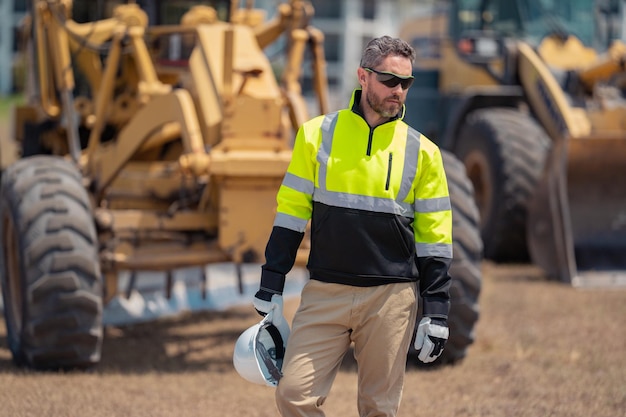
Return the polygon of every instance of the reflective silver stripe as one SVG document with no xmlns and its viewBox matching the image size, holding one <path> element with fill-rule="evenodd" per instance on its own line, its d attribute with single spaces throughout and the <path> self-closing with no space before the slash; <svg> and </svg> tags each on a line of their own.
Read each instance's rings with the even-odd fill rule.
<svg viewBox="0 0 626 417">
<path fill-rule="evenodd" d="M 413 208 L 411 204 L 395 201 L 390 199 L 343 193 L 329 191 L 316 188 L 313 198 L 314 201 L 333 206 L 347 208 L 366 210 L 376 212 L 395 214 L 410 218 L 414 217 Z"/>
<path fill-rule="evenodd" d="M 416 199 L 414 205 L 416 212 L 421 213 L 428 213 L 442 211 L 451 210 L 451 205 L 450 201 L 448 197 L 438 197 L 440 198 L 422 199 Z"/>
<path fill-rule="evenodd" d="M 334 132 L 338 117 L 338 111 L 325 116 L 321 125 L 322 141 L 317 154 L 317 160 L 320 164 L 318 178 L 319 185 L 314 189 L 313 200 L 325 204 L 340 207 L 358 209 L 400 215 L 410 218 L 414 218 L 414 209 L 412 205 L 404 202 L 410 192 L 416 174 L 420 143 L 419 141 L 420 133 L 409 127 L 405 148 L 403 176 L 399 193 L 396 200 L 383 198 L 326 191 L 327 170 Z"/>
<path fill-rule="evenodd" d="M 304 232 L 306 228 L 308 220 L 301 219 L 297 217 L 283 213 L 277 213 L 274 222 L 273 226 L 278 226 L 298 232 Z"/>
<path fill-rule="evenodd" d="M 416 175 L 420 143 L 420 133 L 409 126 L 407 134 L 407 138 L 405 148 L 403 175 L 397 198 L 398 201 L 403 201 L 407 198 L 412 186 Z"/>
<path fill-rule="evenodd" d="M 293 189 L 300 192 L 310 195 L 314 192 L 314 185 L 313 181 L 302 178 L 287 172 L 283 180 L 282 185 Z"/>
<path fill-rule="evenodd" d="M 322 142 L 317 154 L 317 160 L 320 164 L 318 178 L 319 187 L 324 190 L 326 189 L 327 167 L 335 128 L 338 117 L 338 112 L 333 112 L 325 116 L 321 125 L 322 137 Z"/>
<path fill-rule="evenodd" d="M 434 256 L 446 258 L 453 258 L 453 247 L 451 244 L 437 243 L 415 243 L 416 251 L 416 256 L 421 257 Z"/>
</svg>

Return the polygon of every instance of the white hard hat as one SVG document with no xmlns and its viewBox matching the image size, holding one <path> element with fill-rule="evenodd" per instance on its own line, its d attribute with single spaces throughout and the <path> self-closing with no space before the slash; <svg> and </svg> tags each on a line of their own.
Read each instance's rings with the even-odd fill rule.
<svg viewBox="0 0 626 417">
<path fill-rule="evenodd" d="M 233 360 L 234 367 L 240 376 L 253 383 L 275 387 L 282 375 L 282 366 L 287 340 L 290 333 L 290 329 L 281 312 L 274 309 L 269 312 L 260 322 L 250 327 L 241 334 L 235 345 Z"/>
</svg>

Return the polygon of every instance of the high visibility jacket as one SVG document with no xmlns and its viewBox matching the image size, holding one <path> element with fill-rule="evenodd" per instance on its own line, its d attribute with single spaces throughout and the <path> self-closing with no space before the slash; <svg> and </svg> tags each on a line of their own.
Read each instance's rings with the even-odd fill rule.
<svg viewBox="0 0 626 417">
<path fill-rule="evenodd" d="M 447 318 L 449 306 L 449 267 L 452 256 L 452 215 L 446 178 L 439 147 L 397 117 L 372 129 L 360 113 L 360 90 L 355 90 L 350 108 L 314 118 L 301 126 L 296 137 L 291 161 L 277 196 L 278 207 L 273 229 L 266 250 L 266 262 L 262 270 L 261 289 L 281 294 L 286 274 L 292 267 L 307 224 L 311 220 L 311 248 L 307 266 L 311 279 L 356 286 L 372 286 L 420 280 L 420 292 L 424 300 L 424 315 Z"/>
</svg>

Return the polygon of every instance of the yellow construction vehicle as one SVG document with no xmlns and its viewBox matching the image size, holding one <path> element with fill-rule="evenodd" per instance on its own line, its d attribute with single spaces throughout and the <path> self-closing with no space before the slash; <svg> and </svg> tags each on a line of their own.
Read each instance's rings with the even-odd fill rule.
<svg viewBox="0 0 626 417">
<path fill-rule="evenodd" d="M 218 262 L 261 262 L 274 215 L 275 197 L 290 158 L 294 129 L 309 116 L 298 84 L 306 47 L 311 45 L 320 111 L 327 111 L 322 34 L 308 25 L 314 11 L 308 2 L 295 0 L 280 5 L 276 18 L 267 22 L 261 9 L 235 7 L 239 2 L 219 1 L 209 8 L 204 1 L 182 10 L 179 2 L 159 2 L 160 10 L 179 11 L 179 23 L 151 25 L 149 15 L 135 3 L 105 2 L 109 18 L 80 22 L 71 18 L 74 11 L 92 10 L 103 2 L 30 1 L 29 18 L 24 29 L 28 46 L 29 76 L 26 104 L 15 108 L 14 131 L 21 158 L 3 171 L 0 210 L 2 238 L 2 285 L 9 343 L 15 362 L 37 368 L 87 366 L 99 361 L 102 338 L 102 306 L 118 293 L 118 271 L 157 271 Z M 262 49 L 287 34 L 285 66 L 280 83 Z"/>
<path fill-rule="evenodd" d="M 122 292 L 118 285 L 119 271 L 165 271 L 170 289 L 172 269 L 220 263 L 261 263 L 275 213 L 275 197 L 289 162 L 294 132 L 309 117 L 300 82 L 306 50 L 311 50 L 312 76 L 320 114 L 329 110 L 322 33 L 309 24 L 314 11 L 309 1 L 293 0 L 279 4 L 275 18 L 269 19 L 249 1 L 241 8 L 238 1 L 147 1 L 152 7 L 143 9 L 133 2 L 105 1 L 31 0 L 24 30 L 28 56 L 26 103 L 16 108 L 13 123 L 19 158 L 3 170 L 0 194 L 0 270 L 8 344 L 16 364 L 37 368 L 84 368 L 99 362 L 103 337 L 102 308 Z M 455 243 L 455 269 L 463 278 L 463 285 L 456 284 L 454 295 L 463 307 L 461 334 L 455 338 L 454 317 L 448 361 L 462 358 L 473 339 L 473 326 L 478 318 L 477 301 L 480 285 L 480 243 L 471 186 L 460 163 L 448 155 L 456 224 L 462 226 Z M 279 76 L 263 49 L 281 42 L 286 56 Z M 309 254 L 304 240 L 297 262 L 304 265 Z"/>
<path fill-rule="evenodd" d="M 433 14 L 407 23 L 401 36 L 417 46 L 419 58 L 415 67 L 416 82 L 407 99 L 407 119 L 416 125 L 426 126 L 424 131 L 463 161 L 473 185 L 481 215 L 481 231 L 486 257 L 498 261 L 531 261 L 545 270 L 549 277 L 578 286 L 626 285 L 626 187 L 621 179 L 626 173 L 626 47 L 619 37 L 624 26 L 624 2 L 610 0 L 582 1 L 560 0 L 452 0 L 437 3 Z"/>
</svg>

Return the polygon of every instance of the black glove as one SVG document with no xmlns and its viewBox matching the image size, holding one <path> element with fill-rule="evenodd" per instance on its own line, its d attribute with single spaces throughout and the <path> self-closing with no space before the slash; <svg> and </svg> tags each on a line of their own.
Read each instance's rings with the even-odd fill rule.
<svg viewBox="0 0 626 417">
<path fill-rule="evenodd" d="M 258 313 L 263 316 L 267 315 L 273 308 L 278 308 L 282 315 L 283 302 L 283 298 L 281 294 L 273 293 L 263 289 L 260 289 L 255 295 L 253 302 L 255 308 Z"/>
</svg>

